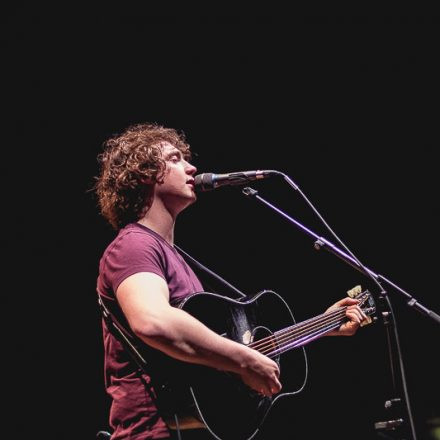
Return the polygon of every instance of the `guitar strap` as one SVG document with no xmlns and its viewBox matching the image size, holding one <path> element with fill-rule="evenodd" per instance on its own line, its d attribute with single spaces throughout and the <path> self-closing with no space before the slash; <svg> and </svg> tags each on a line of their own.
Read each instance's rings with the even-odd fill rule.
<svg viewBox="0 0 440 440">
<path fill-rule="evenodd" d="M 159 408 L 157 397 L 152 384 L 153 380 L 153 376 L 149 373 L 147 361 L 145 359 L 132 341 L 134 338 L 133 334 L 127 330 L 109 310 L 104 303 L 102 294 L 98 290 L 98 303 L 105 323 L 108 329 L 117 340 L 121 342 L 125 350 L 131 357 L 138 367 L 137 372 L 138 375 L 145 388 L 149 394 L 156 407 Z M 181 434 L 177 414 L 174 415 L 176 426 L 177 440 L 181 440 Z M 142 373 L 146 374 L 150 378 L 150 382 L 146 381 Z"/>
<path fill-rule="evenodd" d="M 185 257 L 186 261 L 197 268 L 206 273 L 217 281 L 224 286 L 232 291 L 240 297 L 244 298 L 247 296 L 237 288 L 218 275 L 191 256 L 182 249 L 176 245 L 174 245 L 175 249 Z"/>
<path fill-rule="evenodd" d="M 120 341 L 127 353 L 131 356 L 138 367 L 141 371 L 149 375 L 147 368 L 147 363 L 133 341 L 135 336 L 125 328 L 109 310 L 104 303 L 102 294 L 98 291 L 98 303 L 106 325 L 110 333 L 119 341 Z M 155 395 L 150 384 L 149 383 L 147 389 L 148 389 L 152 398 L 156 399 Z"/>
</svg>

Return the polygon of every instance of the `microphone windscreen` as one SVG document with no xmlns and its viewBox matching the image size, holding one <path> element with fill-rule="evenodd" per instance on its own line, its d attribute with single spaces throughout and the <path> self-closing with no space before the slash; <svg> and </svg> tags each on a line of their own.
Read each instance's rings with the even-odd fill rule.
<svg viewBox="0 0 440 440">
<path fill-rule="evenodd" d="M 196 175 L 194 178 L 194 182 L 195 188 L 199 190 L 204 191 L 210 190 L 214 188 L 213 183 L 213 178 L 214 174 L 212 173 L 201 173 L 203 174 Z"/>
</svg>

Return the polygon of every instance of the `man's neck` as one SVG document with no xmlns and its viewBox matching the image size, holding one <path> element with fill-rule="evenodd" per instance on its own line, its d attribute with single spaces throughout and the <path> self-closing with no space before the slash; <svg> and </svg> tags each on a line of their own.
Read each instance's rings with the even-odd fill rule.
<svg viewBox="0 0 440 440">
<path fill-rule="evenodd" d="M 161 204 L 154 203 L 149 209 L 144 217 L 137 222 L 147 227 L 155 232 L 165 239 L 169 244 L 173 246 L 174 242 L 174 231 L 175 219 L 167 209 Z"/>
</svg>

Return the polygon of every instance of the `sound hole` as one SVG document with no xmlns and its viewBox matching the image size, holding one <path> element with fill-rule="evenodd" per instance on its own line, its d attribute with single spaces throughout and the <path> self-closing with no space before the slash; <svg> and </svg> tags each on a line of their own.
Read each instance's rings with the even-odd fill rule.
<svg viewBox="0 0 440 440">
<path fill-rule="evenodd" d="M 252 342 L 251 346 L 255 346 L 255 349 L 266 355 L 268 355 L 278 349 L 279 347 L 278 343 L 277 343 L 272 331 L 268 328 L 264 326 L 258 326 L 253 329 L 252 336 Z M 275 356 L 269 356 L 280 366 L 280 355 Z"/>
</svg>

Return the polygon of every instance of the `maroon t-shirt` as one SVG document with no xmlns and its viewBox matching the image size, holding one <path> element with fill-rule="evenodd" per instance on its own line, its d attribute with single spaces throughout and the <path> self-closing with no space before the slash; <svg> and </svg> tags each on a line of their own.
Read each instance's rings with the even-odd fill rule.
<svg viewBox="0 0 440 440">
<path fill-rule="evenodd" d="M 120 230 L 117 236 L 106 249 L 100 261 L 97 290 L 106 300 L 106 304 L 113 309 L 118 308 L 115 293 L 121 282 L 129 276 L 139 272 L 148 272 L 155 273 L 166 281 L 170 294 L 170 303 L 174 303 L 192 293 L 202 291 L 203 287 L 192 270 L 176 250 L 158 234 L 146 227 L 137 223 L 133 223 Z M 159 415 L 155 406 L 136 371 L 136 365 L 119 342 L 103 324 L 105 384 L 106 389 L 112 400 L 109 418 L 109 424 L 113 431 L 112 440 L 128 439 L 139 440 L 164 438 L 169 437 L 169 430 Z M 144 379 L 149 383 L 149 378 L 145 376 Z"/>
</svg>

